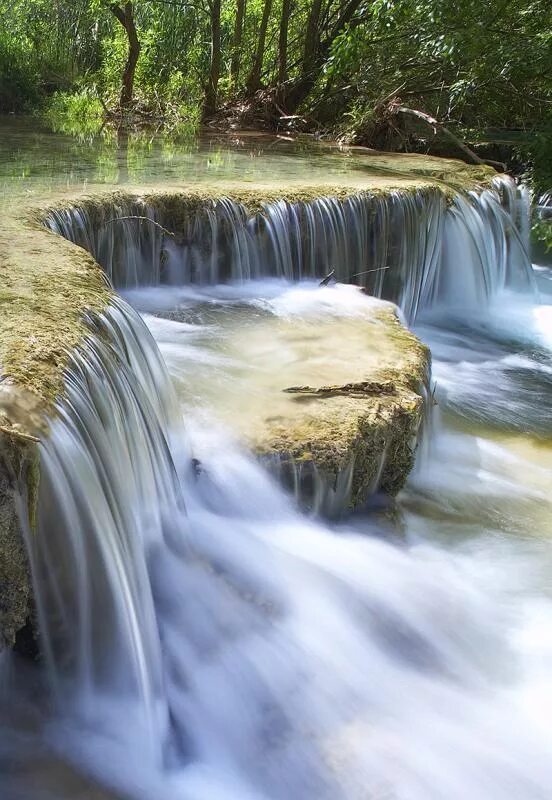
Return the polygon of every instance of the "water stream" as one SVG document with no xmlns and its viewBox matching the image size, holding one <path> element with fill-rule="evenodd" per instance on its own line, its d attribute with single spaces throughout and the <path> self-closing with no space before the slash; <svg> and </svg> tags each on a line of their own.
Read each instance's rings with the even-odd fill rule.
<svg viewBox="0 0 552 800">
<path fill-rule="evenodd" d="M 134 287 L 102 317 L 90 318 L 91 339 L 72 363 L 67 400 L 42 450 L 44 470 L 40 504 L 40 529 L 31 549 L 45 656 L 42 667 L 5 654 L 0 664 L 0 783 L 5 800 L 250 800 L 537 800 L 552 792 L 552 679 L 552 550 L 550 546 L 551 479 L 552 311 L 543 277 L 538 299 L 520 245 L 526 235 L 520 223 L 509 255 L 499 245 L 503 211 L 486 196 L 481 213 L 466 199 L 449 217 L 442 279 L 421 305 L 411 300 L 421 284 L 390 299 L 401 300 L 419 336 L 431 346 L 437 402 L 431 434 L 404 491 L 394 504 L 377 499 L 371 508 L 333 523 L 300 513 L 292 500 L 239 443 L 240 393 L 260 370 L 253 404 L 263 402 L 262 352 L 277 359 L 273 330 L 279 314 L 304 321 L 323 304 L 339 334 L 354 340 L 359 322 L 338 288 L 321 293 L 311 282 L 291 284 L 281 277 L 205 287 Z M 254 317 L 253 336 L 238 336 Z"/>
</svg>

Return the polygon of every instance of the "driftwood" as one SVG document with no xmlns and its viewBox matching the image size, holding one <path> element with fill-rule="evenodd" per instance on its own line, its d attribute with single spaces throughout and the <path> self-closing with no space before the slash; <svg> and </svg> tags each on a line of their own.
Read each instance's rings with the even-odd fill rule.
<svg viewBox="0 0 552 800">
<path fill-rule="evenodd" d="M 362 275 L 375 272 L 384 271 L 391 268 L 388 264 L 387 266 L 380 267 L 378 268 L 374 268 L 355 273 L 349 276 L 349 280 L 353 278 L 358 277 Z"/>
<path fill-rule="evenodd" d="M 331 279 L 335 277 L 335 269 L 332 269 L 330 273 L 327 275 L 320 281 L 319 286 L 322 287 L 327 286 L 331 280 Z"/>
<path fill-rule="evenodd" d="M 464 155 L 469 162 L 474 164 L 489 165 L 501 172 L 504 172 L 506 168 L 504 163 L 481 158 L 443 124 L 429 114 L 403 106 L 397 106 L 395 109 L 396 113 L 400 113 L 414 117 L 421 120 L 435 131 L 440 130 Z"/>
<path fill-rule="evenodd" d="M 391 381 L 362 381 L 340 385 L 335 385 L 318 387 L 302 386 L 294 386 L 286 388 L 283 392 L 300 396 L 295 399 L 300 399 L 301 396 L 319 397 L 323 398 L 339 396 L 360 397 L 368 395 L 392 395 L 396 393 L 396 385 Z"/>
</svg>

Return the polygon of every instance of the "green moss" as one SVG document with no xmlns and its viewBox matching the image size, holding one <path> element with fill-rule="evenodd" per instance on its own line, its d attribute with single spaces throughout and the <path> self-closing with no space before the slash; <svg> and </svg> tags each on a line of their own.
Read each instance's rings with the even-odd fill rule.
<svg viewBox="0 0 552 800">
<path fill-rule="evenodd" d="M 33 394 L 42 402 L 44 413 L 51 413 L 55 399 L 62 390 L 64 370 L 71 351 L 79 344 L 86 332 L 84 314 L 87 309 L 103 310 L 111 297 L 102 272 L 94 260 L 82 250 L 41 228 L 23 224 L 19 227 L 0 234 L 0 275 L 3 287 L 2 322 L 0 329 L 0 362 L 2 366 L 3 380 Z"/>
<path fill-rule="evenodd" d="M 351 471 L 351 483 L 348 500 L 352 508 L 363 505 L 376 489 L 395 495 L 402 487 L 414 463 L 415 449 L 423 421 L 430 373 L 430 351 L 409 331 L 403 327 L 392 306 L 384 306 L 376 315 L 380 323 L 374 335 L 374 325 L 367 323 L 367 335 L 377 337 L 379 355 L 376 364 L 372 358 L 358 364 L 358 354 L 350 367 L 356 376 L 362 371 L 363 378 L 338 385 L 282 387 L 294 405 L 287 416 L 281 414 L 277 420 L 268 419 L 262 429 L 251 438 L 252 447 L 267 461 L 277 461 L 290 475 L 286 481 L 291 487 L 297 479 L 292 470 L 297 469 L 308 476 L 316 475 L 321 477 L 327 487 L 334 489 L 347 471 Z M 374 344 L 373 339 L 367 339 L 367 348 Z"/>
<path fill-rule="evenodd" d="M 126 192 L 99 192 L 94 195 L 73 197 L 65 196 L 29 213 L 36 222 L 44 218 L 49 211 L 62 210 L 72 207 L 82 209 L 88 216 L 92 226 L 100 226 L 121 214 L 121 209 L 134 209 L 132 213 L 139 214 L 147 206 L 155 211 L 158 220 L 175 232 L 181 231 L 194 216 L 212 206 L 224 197 L 243 206 L 251 216 L 262 213 L 266 206 L 283 200 L 293 204 L 311 202 L 322 197 L 331 197 L 343 201 L 354 196 L 385 196 L 391 192 L 408 195 L 415 191 L 430 194 L 437 192 L 450 202 L 458 191 L 488 187 L 496 173 L 488 167 L 471 167 L 463 165 L 456 170 L 446 174 L 446 181 L 436 170 L 417 168 L 403 174 L 395 170 L 385 174 L 375 176 L 371 175 L 367 180 L 347 185 L 340 184 L 268 185 L 254 185 L 245 188 L 222 182 L 212 185 L 203 184 L 193 188 L 135 187 Z M 461 162 L 450 162 L 456 165 Z"/>
<path fill-rule="evenodd" d="M 31 595 L 29 571 L 25 548 L 21 530 L 17 504 L 13 492 L 14 488 L 19 488 L 27 502 L 31 521 L 35 523 L 36 493 L 38 487 L 33 476 L 29 485 L 29 469 L 34 469 L 31 465 L 36 464 L 38 456 L 36 443 L 23 439 L 18 435 L 8 432 L 3 432 L 0 450 L 0 650 L 3 645 L 13 646 L 17 631 L 24 626 L 31 612 Z"/>
</svg>

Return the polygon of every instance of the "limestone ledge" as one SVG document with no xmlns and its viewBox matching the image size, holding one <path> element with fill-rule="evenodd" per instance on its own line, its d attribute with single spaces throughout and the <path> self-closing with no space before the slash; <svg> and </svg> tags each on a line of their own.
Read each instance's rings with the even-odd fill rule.
<svg viewBox="0 0 552 800">
<path fill-rule="evenodd" d="M 30 613 L 30 592 L 16 497 L 22 495 L 27 505 L 32 530 L 39 482 L 38 441 L 46 434 L 43 420 L 55 416 L 57 401 L 63 396 L 64 374 L 70 356 L 88 334 L 85 314 L 104 310 L 114 294 L 98 264 L 87 252 L 46 229 L 43 221 L 50 210 L 83 206 L 104 220 L 119 203 L 142 202 L 163 211 L 163 218 L 177 229 L 183 218 L 207 203 L 225 196 L 244 204 L 251 214 L 258 213 L 265 204 L 281 200 L 304 202 L 323 196 L 343 198 L 362 192 L 373 194 L 394 192 L 439 191 L 449 198 L 458 189 L 489 186 L 494 173 L 486 168 L 471 168 L 456 162 L 435 161 L 441 169 L 408 166 L 409 173 L 370 176 L 365 182 L 351 186 L 323 186 L 317 185 L 277 186 L 250 185 L 246 189 L 220 183 L 215 186 L 184 190 L 182 186 L 130 187 L 122 193 L 98 187 L 89 195 L 65 191 L 51 192 L 46 199 L 16 197 L 5 210 L 0 235 L 0 540 L 0 644 L 13 644 L 16 631 L 23 626 Z M 422 400 L 419 391 L 428 362 L 426 353 L 407 375 L 392 374 L 393 392 L 360 397 L 347 389 L 338 394 L 315 397 L 310 411 L 293 427 L 275 425 L 266 440 L 257 443 L 259 452 L 266 456 L 278 452 L 282 458 L 304 463 L 311 461 L 327 476 L 337 475 L 350 454 L 354 454 L 352 504 L 360 500 L 374 480 L 382 451 L 386 453 L 381 479 L 382 486 L 393 493 L 402 484 L 412 462 L 412 445 L 421 417 Z"/>
<path fill-rule="evenodd" d="M 365 179 L 357 177 L 353 182 L 324 184 L 307 182 L 280 184 L 276 181 L 269 183 L 244 183 L 236 186 L 235 182 L 218 181 L 214 184 L 203 183 L 190 187 L 165 182 L 161 185 L 151 184 L 114 190 L 97 186 L 89 193 L 51 192 L 47 203 L 37 203 L 31 211 L 32 217 L 40 223 L 50 212 L 75 208 L 82 209 L 93 223 L 101 225 L 119 213 L 120 209 L 149 207 L 170 231 L 178 233 L 184 228 L 190 217 L 207 206 L 224 198 L 243 206 L 251 216 L 262 212 L 266 206 L 283 200 L 291 204 L 311 202 L 322 197 L 331 197 L 343 201 L 350 197 L 359 195 L 384 196 L 394 193 L 439 192 L 449 204 L 457 193 L 466 191 L 489 189 L 497 174 L 492 168 L 482 165 L 472 166 L 450 159 L 433 159 L 413 155 L 403 157 L 403 172 L 390 168 L 387 172 L 383 165 L 379 174 L 368 173 Z"/>
<path fill-rule="evenodd" d="M 31 613 L 31 590 L 20 519 L 26 505 L 28 511 L 29 535 L 33 535 L 38 495 L 39 475 L 38 441 L 46 434 L 45 419 L 54 415 L 56 401 L 63 393 L 64 372 L 70 355 L 88 333 L 85 317 L 87 310 L 102 311 L 110 301 L 112 293 L 101 270 L 88 253 L 46 230 L 31 209 L 15 206 L 11 216 L 7 215 L 0 236 L 0 590 L 0 648 L 13 645 L 18 631 L 24 626 Z"/>
<path fill-rule="evenodd" d="M 378 360 L 364 365 L 357 360 L 350 366 L 356 380 L 334 385 L 285 387 L 283 391 L 295 402 L 296 408 L 290 416 L 266 417 L 263 427 L 251 436 L 250 443 L 259 456 L 269 464 L 286 486 L 295 493 L 301 505 L 328 515 L 363 506 L 371 495 L 378 491 L 394 496 L 402 487 L 412 467 L 429 401 L 430 351 L 400 323 L 392 306 L 387 304 L 378 314 Z"/>
</svg>

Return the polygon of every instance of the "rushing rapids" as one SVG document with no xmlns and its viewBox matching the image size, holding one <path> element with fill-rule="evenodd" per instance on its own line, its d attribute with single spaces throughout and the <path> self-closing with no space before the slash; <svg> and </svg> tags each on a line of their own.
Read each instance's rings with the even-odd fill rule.
<svg viewBox="0 0 552 800">
<path fill-rule="evenodd" d="M 264 222 L 247 220 L 244 211 L 224 202 L 193 222 L 194 237 L 213 232 L 201 252 L 188 243 L 161 259 L 169 244 L 150 228 L 130 222 L 88 230 L 86 245 L 120 286 L 252 278 L 267 274 L 294 279 L 335 270 L 338 276 L 386 266 L 368 287 L 398 301 L 434 350 L 443 421 L 438 417 L 427 463 L 420 463 L 402 502 L 402 523 L 374 517 L 346 520 L 335 530 L 301 515 L 265 472 L 221 430 L 181 416 L 169 375 L 146 325 L 124 301 L 116 301 L 105 315 L 90 316 L 90 338 L 70 363 L 66 393 L 48 438 L 40 445 L 43 470 L 37 534 L 26 527 L 45 663 L 41 696 L 52 700 L 37 707 L 28 681 L 15 696 L 20 715 L 5 698 L 11 742 L 0 745 L 0 765 L 10 765 L 3 787 L 7 800 L 45 800 L 74 797 L 195 800 L 325 800 L 393 797 L 399 800 L 546 800 L 552 787 L 546 675 L 552 656 L 550 600 L 521 589 L 515 612 L 508 598 L 521 565 L 495 546 L 507 508 L 511 536 L 525 537 L 524 518 L 542 526 L 543 504 L 550 510 L 544 468 L 478 429 L 478 407 L 491 375 L 501 391 L 491 414 L 499 429 L 530 429 L 531 398 L 517 396 L 526 374 L 545 397 L 550 385 L 550 308 L 534 304 L 522 200 L 507 182 L 495 191 L 456 199 L 450 209 L 434 197 L 316 202 L 300 211 L 284 203 L 265 211 Z M 50 217 L 49 224 L 81 244 L 88 221 L 75 210 Z M 480 525 L 480 549 L 448 550 L 436 541 L 445 528 L 450 537 L 471 537 Z M 216 248 L 222 227 L 232 244 L 229 272 L 221 275 Z M 527 544 L 523 569 L 532 576 L 542 551 Z M 523 497 L 516 496 L 516 476 L 522 473 L 528 489 Z M 496 309 L 509 308 L 507 330 Z M 477 427 L 462 435 L 457 419 Z M 4 662 L 7 682 L 15 655 Z"/>
</svg>

